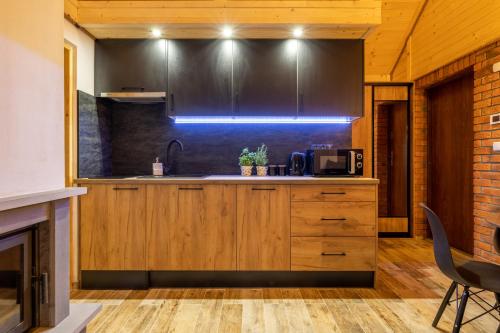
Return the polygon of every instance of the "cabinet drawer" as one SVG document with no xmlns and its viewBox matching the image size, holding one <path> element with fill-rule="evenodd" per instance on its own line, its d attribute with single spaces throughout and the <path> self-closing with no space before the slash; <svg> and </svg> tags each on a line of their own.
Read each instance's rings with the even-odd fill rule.
<svg viewBox="0 0 500 333">
<path fill-rule="evenodd" d="M 291 271 L 374 271 L 376 267 L 376 237 L 292 237 L 291 254 Z"/>
<path fill-rule="evenodd" d="M 292 186 L 291 195 L 291 201 L 355 201 L 357 202 L 362 201 L 375 201 L 376 197 L 376 186 L 372 185 L 348 185 L 344 186 L 340 185 L 298 185 Z"/>
<path fill-rule="evenodd" d="M 292 236 L 375 236 L 376 232 L 376 220 L 375 215 L 376 209 L 375 202 L 293 202 L 291 212 L 291 230 Z"/>
</svg>

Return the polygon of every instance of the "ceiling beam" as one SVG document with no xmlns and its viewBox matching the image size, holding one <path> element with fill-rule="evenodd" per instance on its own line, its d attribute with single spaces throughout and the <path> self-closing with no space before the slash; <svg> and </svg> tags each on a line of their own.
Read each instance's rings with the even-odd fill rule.
<svg viewBox="0 0 500 333">
<path fill-rule="evenodd" d="M 381 0 L 367 0 L 347 1 L 343 0 L 301 1 L 297 0 L 283 1 L 242 1 L 226 0 L 170 1 L 86 1 L 66 0 L 77 4 L 77 16 L 74 20 L 81 25 L 94 24 L 165 24 L 172 25 L 199 24 L 264 25 L 268 24 L 321 25 L 347 26 L 361 28 L 369 28 L 381 24 Z"/>
</svg>

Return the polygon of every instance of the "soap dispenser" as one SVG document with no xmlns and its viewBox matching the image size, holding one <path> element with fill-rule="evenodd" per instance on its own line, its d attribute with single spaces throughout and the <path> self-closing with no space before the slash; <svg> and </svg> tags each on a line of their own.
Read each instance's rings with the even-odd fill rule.
<svg viewBox="0 0 500 333">
<path fill-rule="evenodd" d="M 153 170 L 153 175 L 156 176 L 163 176 L 163 163 L 159 162 L 159 157 L 156 157 L 156 161 L 152 164 Z"/>
</svg>

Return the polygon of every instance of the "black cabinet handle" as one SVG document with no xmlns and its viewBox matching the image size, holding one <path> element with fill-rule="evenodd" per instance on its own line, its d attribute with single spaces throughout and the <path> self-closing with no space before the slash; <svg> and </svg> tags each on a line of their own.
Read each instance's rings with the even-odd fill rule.
<svg viewBox="0 0 500 333">
<path fill-rule="evenodd" d="M 347 193 L 345 192 L 321 192 L 322 195 L 344 195 Z"/>
<path fill-rule="evenodd" d="M 144 93 L 145 89 L 144 87 L 135 87 L 129 86 L 131 87 L 122 87 L 121 89 L 122 91 L 135 92 L 139 91 Z"/>
<path fill-rule="evenodd" d="M 114 187 L 113 190 L 137 190 L 140 188 L 136 187 Z"/>
<path fill-rule="evenodd" d="M 324 256 L 346 256 L 346 253 L 344 252 L 322 252 L 321 255 Z"/>
<path fill-rule="evenodd" d="M 345 218 L 326 218 L 322 217 L 321 220 L 326 221 L 344 221 L 347 219 Z"/>
<path fill-rule="evenodd" d="M 197 191 L 202 190 L 204 189 L 201 187 L 191 188 L 187 188 L 181 187 L 177 189 L 180 190 L 193 190 Z"/>
<path fill-rule="evenodd" d="M 170 111 L 173 112 L 174 112 L 175 108 L 174 95 L 173 93 L 171 94 L 170 95 Z"/>
<path fill-rule="evenodd" d="M 239 93 L 236 93 L 235 98 L 235 112 L 239 112 Z"/>
<path fill-rule="evenodd" d="M 252 191 L 273 191 L 277 189 L 274 188 L 252 188 Z"/>
<path fill-rule="evenodd" d="M 300 94 L 299 95 L 299 112 L 302 113 L 304 112 L 304 94 L 302 93 Z"/>
</svg>

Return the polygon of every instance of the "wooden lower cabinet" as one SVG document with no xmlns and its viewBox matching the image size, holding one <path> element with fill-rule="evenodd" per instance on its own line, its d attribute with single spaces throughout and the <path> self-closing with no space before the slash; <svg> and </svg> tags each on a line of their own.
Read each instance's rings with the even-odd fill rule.
<svg viewBox="0 0 500 333">
<path fill-rule="evenodd" d="M 291 217 L 291 226 L 292 236 L 375 236 L 376 232 L 376 223 L 377 219 L 375 202 L 292 202 Z"/>
<path fill-rule="evenodd" d="M 147 270 L 236 270 L 236 185 L 147 185 Z"/>
<path fill-rule="evenodd" d="M 94 184 L 86 185 L 88 193 L 80 198 L 80 269 L 85 270 L 146 270 L 145 230 L 146 187 L 142 185 L 126 185 Z"/>
<path fill-rule="evenodd" d="M 292 237 L 291 258 L 291 267 L 292 271 L 374 271 L 376 268 L 376 237 Z"/>
<path fill-rule="evenodd" d="M 88 184 L 88 194 L 80 199 L 81 270 L 200 271 L 375 271 L 377 247 L 377 212 L 376 185 L 264 185 L 201 184 L 197 185 L 157 184 L 126 185 Z"/>
<path fill-rule="evenodd" d="M 290 270 L 290 185 L 237 185 L 237 236 L 238 270 L 245 271 L 275 270 L 282 271 Z"/>
</svg>

